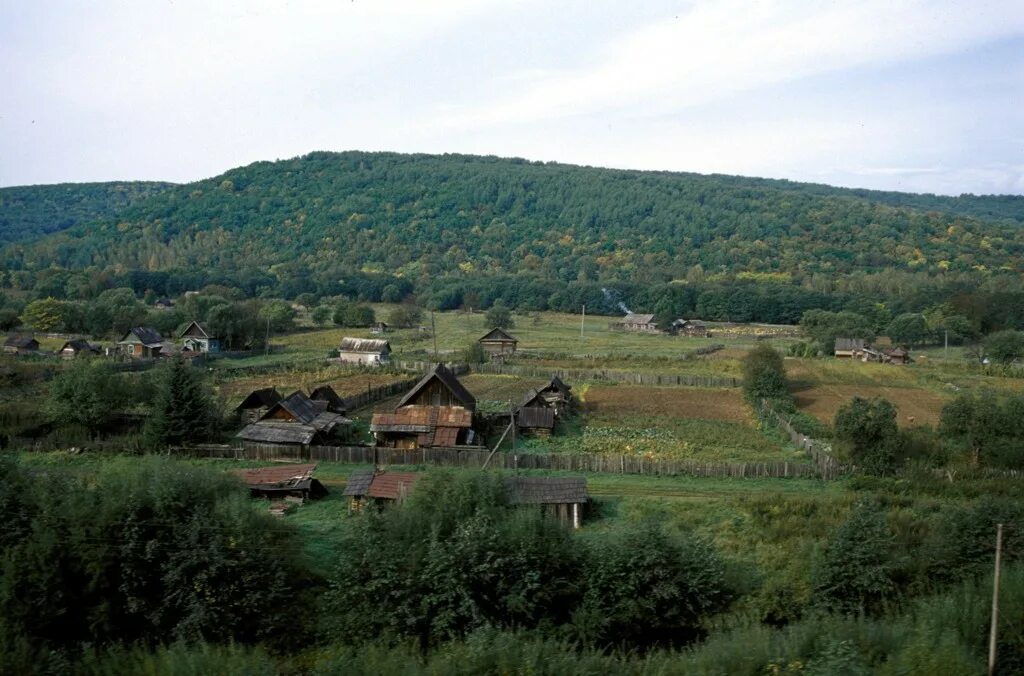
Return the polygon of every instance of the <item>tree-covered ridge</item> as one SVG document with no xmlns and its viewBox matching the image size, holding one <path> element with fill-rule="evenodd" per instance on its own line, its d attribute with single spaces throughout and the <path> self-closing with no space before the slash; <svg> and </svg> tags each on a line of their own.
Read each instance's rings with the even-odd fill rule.
<svg viewBox="0 0 1024 676">
<path fill-rule="evenodd" d="M 8 247 L 3 256 L 6 267 L 29 271 L 51 266 L 146 271 L 210 268 L 270 272 L 280 280 L 312 273 L 339 278 L 354 271 L 394 273 L 413 280 L 491 272 L 531 272 L 552 280 L 632 279 L 658 281 L 684 277 L 698 265 L 705 272 L 777 273 L 784 277 L 821 273 L 832 275 L 891 268 L 927 272 L 998 270 L 1018 272 L 1024 248 L 1024 205 L 1019 198 L 953 198 L 874 193 L 863 199 L 854 191 L 765 179 L 603 169 L 488 157 L 319 152 L 291 160 L 255 163 L 206 180 L 165 190 L 96 225 L 72 228 L 28 246 Z M 893 207 L 882 202 L 903 199 L 918 208 Z M 969 216 L 987 210 L 1001 218 Z"/>
<path fill-rule="evenodd" d="M 0 188 L 0 243 L 17 242 L 29 240 L 78 225 L 112 217 L 130 205 L 137 203 L 171 187 L 170 183 L 150 182 L 108 182 L 104 183 L 73 183 Z"/>
</svg>

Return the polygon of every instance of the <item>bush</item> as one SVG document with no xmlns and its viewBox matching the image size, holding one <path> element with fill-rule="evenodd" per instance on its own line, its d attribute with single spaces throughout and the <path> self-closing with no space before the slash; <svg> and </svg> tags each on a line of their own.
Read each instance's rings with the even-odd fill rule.
<svg viewBox="0 0 1024 676">
<path fill-rule="evenodd" d="M 854 397 L 850 402 L 839 409 L 833 423 L 834 436 L 839 446 L 861 470 L 876 474 L 886 474 L 895 468 L 899 431 L 896 419 L 896 408 L 884 398 L 865 399 L 860 397 Z"/>
<path fill-rule="evenodd" d="M 868 501 L 858 505 L 832 538 L 815 568 L 815 597 L 823 607 L 837 612 L 861 614 L 879 610 L 884 602 L 892 598 L 897 589 L 892 577 L 894 537 L 887 524 L 885 513 L 877 503 Z"/>
<path fill-rule="evenodd" d="M 743 383 L 744 394 L 751 403 L 757 405 L 762 399 L 790 401 L 791 399 L 788 389 L 788 382 L 785 372 L 782 357 L 777 351 L 767 345 L 761 344 L 749 351 L 742 361 Z"/>
</svg>

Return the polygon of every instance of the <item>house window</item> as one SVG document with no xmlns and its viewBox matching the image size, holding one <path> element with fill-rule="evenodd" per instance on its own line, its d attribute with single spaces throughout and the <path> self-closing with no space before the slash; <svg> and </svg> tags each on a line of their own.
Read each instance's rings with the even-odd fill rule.
<svg viewBox="0 0 1024 676">
<path fill-rule="evenodd" d="M 135 350 L 135 345 L 133 344 L 129 344 L 128 347 L 128 353 L 130 354 L 134 354 Z"/>
</svg>

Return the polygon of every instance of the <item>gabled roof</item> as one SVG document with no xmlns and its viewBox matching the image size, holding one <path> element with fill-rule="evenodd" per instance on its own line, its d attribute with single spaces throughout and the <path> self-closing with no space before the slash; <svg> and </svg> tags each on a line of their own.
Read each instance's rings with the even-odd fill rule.
<svg viewBox="0 0 1024 676">
<path fill-rule="evenodd" d="M 343 413 L 345 408 L 343 400 L 333 389 L 330 385 L 323 385 L 314 389 L 310 395 L 310 399 L 315 402 L 319 401 L 326 402 L 328 410 L 338 413 Z"/>
<path fill-rule="evenodd" d="M 96 352 L 96 353 L 100 352 L 100 348 L 97 346 L 89 343 L 83 339 L 74 339 L 66 342 L 62 347 L 60 351 L 62 352 L 69 348 L 75 352 L 86 351 Z"/>
<path fill-rule="evenodd" d="M 178 334 L 178 338 L 184 337 L 191 330 L 193 326 L 197 328 L 201 334 L 207 338 L 211 338 L 213 336 L 200 322 L 193 320 L 186 325 Z"/>
<path fill-rule="evenodd" d="M 421 475 L 413 472 L 383 472 L 375 473 L 369 470 L 364 470 L 351 473 L 343 494 L 347 496 L 379 498 L 396 500 L 404 498 L 412 488 Z"/>
<path fill-rule="evenodd" d="M 835 342 L 835 351 L 859 350 L 863 350 L 865 346 L 865 340 L 861 339 L 845 338 L 837 338 Z"/>
<path fill-rule="evenodd" d="M 288 487 L 309 479 L 317 467 L 317 464 L 297 464 L 293 465 L 277 465 L 266 467 L 230 470 L 230 473 L 241 478 L 248 486 L 257 486 Z"/>
<path fill-rule="evenodd" d="M 582 477 L 512 477 L 505 480 L 506 488 L 508 492 L 509 500 L 512 504 L 550 504 L 583 503 L 587 502 L 589 498 L 586 489 L 586 479 Z"/>
<path fill-rule="evenodd" d="M 265 415 L 264 418 L 272 418 L 273 414 L 282 408 L 286 411 L 297 421 L 306 424 L 311 423 L 321 412 L 310 398 L 300 391 L 295 391 L 287 397 L 275 403 Z"/>
<path fill-rule="evenodd" d="M 344 337 L 339 347 L 339 351 L 346 352 L 370 353 L 391 352 L 391 347 L 388 341 L 383 339 L 365 339 L 348 337 Z"/>
<path fill-rule="evenodd" d="M 154 303 L 154 305 L 159 306 L 164 306 L 169 307 L 173 306 L 173 302 L 170 298 L 162 297 L 157 299 Z"/>
<path fill-rule="evenodd" d="M 309 445 L 314 439 L 319 431 L 310 425 L 295 423 L 275 423 L 264 421 L 248 425 L 235 435 L 238 438 L 249 441 L 278 444 L 292 444 Z"/>
<path fill-rule="evenodd" d="M 271 387 L 252 391 L 234 410 L 239 410 L 268 407 L 272 406 L 281 400 L 282 398 L 275 388 Z"/>
<path fill-rule="evenodd" d="M 568 397 L 570 394 L 571 386 L 565 384 L 557 375 L 552 377 L 548 384 L 538 390 L 538 392 L 542 392 L 553 389 L 558 391 Z"/>
<path fill-rule="evenodd" d="M 151 347 L 162 346 L 164 340 L 160 333 L 155 329 L 148 327 L 136 327 L 129 330 L 122 339 L 117 342 L 122 343 L 128 342 L 128 337 L 134 335 L 145 347 Z"/>
<path fill-rule="evenodd" d="M 628 313 L 620 322 L 624 324 L 647 324 L 654 323 L 654 314 L 644 314 Z"/>
<path fill-rule="evenodd" d="M 499 342 L 505 342 L 509 341 L 514 342 L 519 342 L 516 338 L 512 336 L 501 328 L 494 328 L 478 340 L 478 342 L 486 342 L 490 341 Z"/>
<path fill-rule="evenodd" d="M 14 347 L 24 349 L 34 349 L 38 348 L 39 344 L 37 340 L 31 337 L 28 337 L 12 335 L 7 338 L 4 343 L 5 347 Z"/>
<path fill-rule="evenodd" d="M 461 384 L 453 373 L 443 364 L 439 363 L 422 378 L 399 402 L 396 409 L 404 406 L 432 381 L 436 379 L 444 385 L 460 403 L 469 408 L 475 408 L 476 401 L 472 394 Z"/>
</svg>

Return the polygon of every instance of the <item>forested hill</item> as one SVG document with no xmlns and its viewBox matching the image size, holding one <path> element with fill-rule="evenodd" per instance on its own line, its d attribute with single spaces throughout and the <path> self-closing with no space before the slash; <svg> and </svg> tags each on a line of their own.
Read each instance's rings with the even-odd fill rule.
<svg viewBox="0 0 1024 676">
<path fill-rule="evenodd" d="M 890 269 L 930 272 L 996 270 L 1019 272 L 1024 255 L 1024 201 L 1015 197 L 943 197 L 854 191 L 793 182 L 721 176 L 602 169 L 489 157 L 319 152 L 291 160 L 255 163 L 207 180 L 170 187 L 120 183 L 130 196 L 149 189 L 153 194 L 96 223 L 79 225 L 28 244 L 7 246 L 0 262 L 23 275 L 45 268 L 192 272 L 213 270 L 222 274 L 339 279 L 354 272 L 396 274 L 413 281 L 501 272 L 526 273 L 553 280 L 679 279 L 696 270 L 709 273 L 774 273 L 780 278 Z M 0 218 L 17 223 L 10 211 L 25 210 L 5 193 Z M 907 202 L 913 207 L 891 206 L 891 202 Z"/>
<path fill-rule="evenodd" d="M 103 183 L 76 183 L 0 188 L 0 243 L 25 241 L 75 226 L 114 216 L 125 208 L 171 187 L 171 183 L 149 182 L 107 182 Z"/>
</svg>

